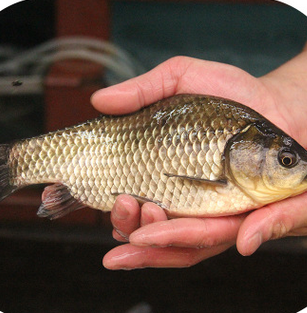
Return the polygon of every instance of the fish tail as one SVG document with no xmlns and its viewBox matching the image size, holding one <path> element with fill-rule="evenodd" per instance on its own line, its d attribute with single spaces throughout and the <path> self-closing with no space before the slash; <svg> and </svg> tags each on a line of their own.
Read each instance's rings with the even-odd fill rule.
<svg viewBox="0 0 307 313">
<path fill-rule="evenodd" d="M 7 197 L 8 196 L 17 189 L 17 186 L 13 185 L 11 182 L 11 174 L 9 162 L 9 156 L 11 148 L 11 146 L 10 145 L 2 144 L 4 145 L 0 145 L 0 201 Z"/>
</svg>

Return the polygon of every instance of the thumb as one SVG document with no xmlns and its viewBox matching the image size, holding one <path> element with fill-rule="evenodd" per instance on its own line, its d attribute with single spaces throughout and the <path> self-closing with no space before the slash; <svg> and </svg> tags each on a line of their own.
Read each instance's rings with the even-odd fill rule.
<svg viewBox="0 0 307 313">
<path fill-rule="evenodd" d="M 195 61 L 194 59 L 186 57 L 175 57 L 162 63 L 150 71 L 144 74 L 121 83 L 107 88 L 98 90 L 92 95 L 91 100 L 94 107 L 101 112 L 107 114 L 124 114 L 139 110 L 140 109 L 145 106 L 167 97 L 169 97 L 177 93 L 178 83 L 189 65 Z"/>
<path fill-rule="evenodd" d="M 268 205 L 249 214 L 242 224 L 239 230 L 237 240 L 237 250 L 243 255 L 251 255 L 257 250 L 262 243 L 272 239 L 276 239 L 287 236 L 302 236 L 307 235 L 307 193 L 275 203 Z"/>
<path fill-rule="evenodd" d="M 186 93 L 216 95 L 251 105 L 255 108 L 257 103 L 262 103 L 261 98 L 264 92 L 263 86 L 257 80 L 257 79 L 246 72 L 236 67 L 226 64 L 180 56 L 174 57 L 162 63 L 150 71 L 140 76 L 131 79 L 120 84 L 96 91 L 91 98 L 91 102 L 96 109 L 105 114 L 125 114 L 136 111 L 159 100 L 172 96 L 179 93 Z"/>
</svg>

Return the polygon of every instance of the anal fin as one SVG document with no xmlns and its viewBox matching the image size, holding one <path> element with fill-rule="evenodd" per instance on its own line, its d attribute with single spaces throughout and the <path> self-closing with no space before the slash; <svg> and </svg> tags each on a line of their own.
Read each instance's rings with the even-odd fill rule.
<svg viewBox="0 0 307 313">
<path fill-rule="evenodd" d="M 43 201 L 41 205 L 38 210 L 37 215 L 40 217 L 47 217 L 52 220 L 59 218 L 73 211 L 75 211 L 85 207 L 85 205 L 80 202 L 73 197 L 67 187 L 61 184 L 52 184 L 54 185 L 47 186 L 44 190 L 42 195 Z"/>
<path fill-rule="evenodd" d="M 226 186 L 227 184 L 227 180 L 222 178 L 220 179 L 214 180 L 204 179 L 200 177 L 196 177 L 183 175 L 173 174 L 168 173 L 164 173 L 165 176 L 172 178 L 172 177 L 189 180 L 196 181 L 203 183 L 214 185 L 222 186 Z"/>
</svg>

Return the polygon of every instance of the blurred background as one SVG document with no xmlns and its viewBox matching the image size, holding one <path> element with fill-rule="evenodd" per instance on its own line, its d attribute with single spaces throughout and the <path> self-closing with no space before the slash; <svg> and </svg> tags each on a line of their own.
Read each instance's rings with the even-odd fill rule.
<svg viewBox="0 0 307 313">
<path fill-rule="evenodd" d="M 7 142 L 68 126 L 99 115 L 90 105 L 89 96 L 96 90 L 125 80 L 143 73 L 173 56 L 184 55 L 232 64 L 241 68 L 256 76 L 260 76 L 274 69 L 300 52 L 307 40 L 307 17 L 294 9 L 278 2 L 261 0 L 186 1 L 27 0 L 0 11 L 0 143 Z M 108 214 L 88 209 L 77 211 L 57 221 L 47 221 L 36 217 L 42 187 L 30 187 L 15 194 L 0 203 L 0 312 L 51 312 L 68 313 L 77 311 L 98 313 L 215 312 L 296 312 L 307 306 L 307 240 L 303 238 L 283 239 L 266 244 L 252 257 L 241 257 L 234 248 L 219 256 L 188 269 L 150 269 L 127 272 L 112 272 L 101 268 L 102 255 L 117 244 L 112 238 Z"/>
</svg>

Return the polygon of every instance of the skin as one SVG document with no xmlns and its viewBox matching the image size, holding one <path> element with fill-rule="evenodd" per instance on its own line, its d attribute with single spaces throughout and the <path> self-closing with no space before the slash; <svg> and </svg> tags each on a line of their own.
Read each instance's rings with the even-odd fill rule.
<svg viewBox="0 0 307 313">
<path fill-rule="evenodd" d="M 108 269 L 131 269 L 149 267 L 187 267 L 218 254 L 236 244 L 238 251 L 245 256 L 253 254 L 263 242 L 287 236 L 307 236 L 307 193 L 304 194 L 275 203 L 242 215 L 212 218 L 189 218 L 169 219 L 161 208 L 151 203 L 145 203 L 141 208 L 135 198 L 125 195 L 118 196 L 111 213 L 111 220 L 114 228 L 113 236 L 116 240 L 127 243 L 113 249 L 106 254 L 102 263 Z M 97 91 L 91 98 L 92 103 L 98 111 L 108 114 L 125 114 L 139 109 L 163 98 L 182 93 L 192 93 L 214 95 L 232 99 L 251 107 L 266 117 L 299 142 L 303 147 L 307 147 L 307 129 L 305 125 L 307 114 L 307 52 L 305 48 L 303 52 L 277 69 L 260 78 L 256 78 L 236 67 L 220 63 L 184 57 L 175 57 L 161 64 L 146 74 L 108 88 Z"/>
</svg>

